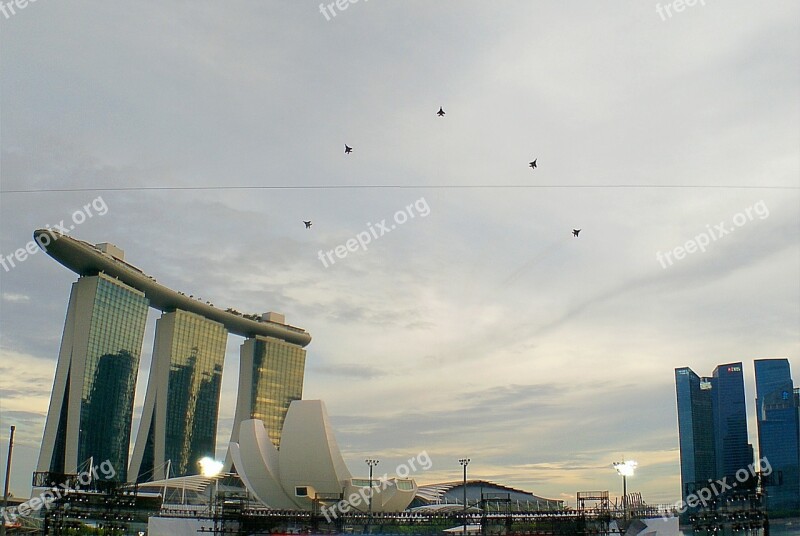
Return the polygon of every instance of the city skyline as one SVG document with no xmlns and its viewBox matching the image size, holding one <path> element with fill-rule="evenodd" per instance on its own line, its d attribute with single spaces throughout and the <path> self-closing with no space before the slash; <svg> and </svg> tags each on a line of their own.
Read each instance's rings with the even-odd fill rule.
<svg viewBox="0 0 800 536">
<path fill-rule="evenodd" d="M 611 464 L 623 457 L 640 462 L 627 487 L 655 504 L 679 501 L 680 485 L 674 368 L 688 365 L 705 373 L 721 362 L 743 362 L 749 443 L 757 444 L 753 359 L 785 358 L 800 371 L 800 265 L 798 64 L 800 6 L 786 0 L 764 8 L 738 0 L 660 17 L 652 5 L 638 3 L 577 5 L 511 1 L 502 9 L 471 1 L 392 5 L 361 1 L 327 20 L 313 4 L 167 5 L 153 2 L 130 9 L 92 1 L 76 6 L 37 2 L 0 22 L 3 57 L 0 210 L 0 456 L 5 452 L 8 425 L 18 426 L 11 490 L 26 493 L 41 439 L 73 275 L 40 253 L 27 253 L 33 229 L 61 225 L 81 241 L 118 243 L 130 262 L 172 289 L 199 295 L 222 310 L 277 311 L 315 336 L 307 349 L 303 398 L 324 400 L 351 474 L 366 475 L 365 458 L 378 458 L 387 471 L 425 449 L 434 462 L 419 483 L 457 481 L 462 457 L 470 457 L 469 475 L 573 503 L 578 490 L 623 488 Z M 222 375 L 216 457 L 232 434 L 242 338 L 229 335 Z M 131 429 L 139 430 L 157 315 L 149 312 Z"/>
</svg>

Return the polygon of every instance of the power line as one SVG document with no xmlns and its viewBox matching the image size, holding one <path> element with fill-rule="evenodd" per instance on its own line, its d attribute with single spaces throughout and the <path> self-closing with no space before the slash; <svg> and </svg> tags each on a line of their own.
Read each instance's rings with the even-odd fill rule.
<svg viewBox="0 0 800 536">
<path fill-rule="evenodd" d="M 758 185 L 720 185 L 698 184 L 545 184 L 435 184 L 428 185 L 377 184 L 355 185 L 292 185 L 228 186 L 145 186 L 111 187 L 60 188 L 24 189 L 0 190 L 0 194 L 53 193 L 88 192 L 122 192 L 167 191 L 276 190 L 352 190 L 383 189 L 501 189 L 710 189 L 773 190 L 800 190 L 800 186 Z"/>
</svg>

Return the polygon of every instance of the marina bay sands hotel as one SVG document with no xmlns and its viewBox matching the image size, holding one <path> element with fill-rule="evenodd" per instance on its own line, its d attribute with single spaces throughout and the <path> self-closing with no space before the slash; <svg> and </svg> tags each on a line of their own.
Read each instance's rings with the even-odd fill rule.
<svg viewBox="0 0 800 536">
<path fill-rule="evenodd" d="M 311 336 L 302 329 L 286 324 L 282 314 L 246 315 L 232 309 L 223 310 L 166 287 L 124 260 L 124 252 L 110 243 L 93 245 L 45 228 L 34 232 L 34 237 L 50 256 L 79 275 L 71 291 L 37 471 L 58 474 L 76 474 L 87 460 L 110 461 L 121 480 L 141 482 L 198 473 L 197 461 L 204 457 L 214 457 L 222 372 L 228 333 L 246 338 L 241 346 L 238 393 L 231 442 L 237 442 L 241 421 L 260 418 L 276 448 L 290 402 L 302 399 L 305 358 Z M 142 415 L 132 455 L 129 460 L 135 387 L 149 308 L 153 307 L 162 313 L 156 324 L 153 352 Z"/>
</svg>

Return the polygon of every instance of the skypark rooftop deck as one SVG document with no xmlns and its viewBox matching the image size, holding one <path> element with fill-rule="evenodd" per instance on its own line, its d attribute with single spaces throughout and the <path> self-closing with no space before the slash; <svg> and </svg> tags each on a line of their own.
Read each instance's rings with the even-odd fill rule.
<svg viewBox="0 0 800 536">
<path fill-rule="evenodd" d="M 229 332 L 248 338 L 254 337 L 258 335 L 277 338 L 305 347 L 311 340 L 310 334 L 300 328 L 250 315 L 246 317 L 232 310 L 222 310 L 160 284 L 152 277 L 125 261 L 101 250 L 98 246 L 72 238 L 62 233 L 49 229 L 39 229 L 34 232 L 34 239 L 49 255 L 66 267 L 82 276 L 91 276 L 102 272 L 119 280 L 129 286 L 142 291 L 149 300 L 151 307 L 167 312 L 179 309 L 195 313 L 209 319 L 223 324 Z"/>
</svg>

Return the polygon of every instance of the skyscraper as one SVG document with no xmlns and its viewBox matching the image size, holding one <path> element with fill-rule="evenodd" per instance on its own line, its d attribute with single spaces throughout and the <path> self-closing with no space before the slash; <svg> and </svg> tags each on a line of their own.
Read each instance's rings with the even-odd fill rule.
<svg viewBox="0 0 800 536">
<path fill-rule="evenodd" d="M 148 310 L 148 301 L 143 293 L 101 272 L 97 275 L 80 277 L 72 286 L 42 446 L 37 466 L 38 471 L 62 474 L 79 472 L 80 466 L 93 457 L 96 464 L 109 460 L 121 481 L 126 475 L 135 385 Z"/>
<path fill-rule="evenodd" d="M 733 483 L 738 470 L 748 470 L 753 461 L 752 447 L 748 442 L 742 362 L 716 366 L 711 378 L 700 378 L 688 367 L 675 369 L 681 466 L 682 497 L 684 501 L 696 490 L 708 486 L 709 482 L 727 477 Z M 755 481 L 737 483 L 739 490 L 754 487 Z"/>
<path fill-rule="evenodd" d="M 280 445 L 281 432 L 286 414 L 292 401 L 302 399 L 305 358 L 306 352 L 302 347 L 276 338 L 259 336 L 245 341 L 241 348 L 238 397 L 231 441 L 238 442 L 239 424 L 246 419 L 259 419 L 263 421 L 269 436 L 276 448 Z M 282 323 L 284 317 L 272 313 L 269 317 L 272 321 Z"/>
<path fill-rule="evenodd" d="M 758 429 L 759 456 L 769 461 L 773 472 L 765 478 L 768 510 L 772 513 L 785 514 L 800 512 L 800 433 L 798 429 L 798 402 L 796 398 L 788 359 L 761 359 L 755 361 L 756 395 L 756 409 Z"/>
<path fill-rule="evenodd" d="M 163 476 L 168 462 L 171 476 L 197 473 L 197 460 L 214 454 L 222 369 L 228 332 L 245 337 L 244 348 L 251 348 L 247 377 L 239 382 L 249 393 L 241 413 L 267 419 L 269 428 L 281 427 L 289 402 L 301 398 L 306 346 L 312 338 L 305 330 L 285 324 L 284 316 L 269 312 L 261 316 L 216 308 L 211 304 L 165 287 L 139 269 L 124 261 L 124 252 L 111 244 L 91 245 L 49 229 L 38 229 L 33 236 L 51 257 L 81 276 L 73 286 L 35 481 L 48 486 L 54 473 L 78 473 L 87 460 L 112 462 L 118 479 L 131 481 Z M 127 467 L 132 411 L 140 354 L 149 306 L 165 312 L 157 324 L 153 358 L 143 414 L 130 472 Z"/>
<path fill-rule="evenodd" d="M 684 501 L 699 488 L 705 486 L 708 480 L 716 476 L 716 451 L 713 430 L 711 383 L 709 378 L 701 378 L 688 367 L 675 369 L 679 432 L 681 468 L 681 494 Z"/>
<path fill-rule="evenodd" d="M 214 457 L 221 378 L 228 332 L 222 324 L 187 311 L 178 310 L 166 313 L 157 321 L 155 343 L 144 407 L 131 462 L 131 477 L 143 481 L 165 478 L 169 461 L 169 476 L 183 476 L 197 473 L 195 463 L 203 457 Z"/>
<path fill-rule="evenodd" d="M 734 481 L 736 473 L 741 469 L 747 469 L 753 462 L 753 450 L 748 441 L 748 437 L 745 394 L 742 362 L 719 365 L 714 369 L 711 381 L 712 387 L 711 391 L 714 426 L 714 437 L 716 453 L 717 478 L 728 477 L 730 481 Z"/>
</svg>

